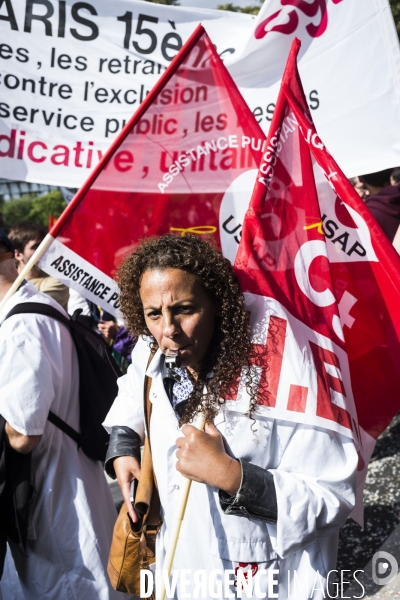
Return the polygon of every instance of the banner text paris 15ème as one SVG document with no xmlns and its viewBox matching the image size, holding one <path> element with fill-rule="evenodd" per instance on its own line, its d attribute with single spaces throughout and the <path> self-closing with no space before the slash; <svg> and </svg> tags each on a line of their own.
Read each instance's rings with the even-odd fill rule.
<svg viewBox="0 0 400 600">
<path fill-rule="evenodd" d="M 400 128 L 400 93 L 397 83 L 400 70 L 400 53 L 389 5 L 386 0 L 312 0 L 305 5 L 291 0 L 266 0 L 258 17 L 225 11 L 193 9 L 127 0 L 80 2 L 72 0 L 4 0 L 0 7 L 0 177 L 79 187 L 165 70 L 198 23 L 202 22 L 262 129 L 267 133 L 272 117 L 281 77 L 292 39 L 295 35 L 303 41 L 299 66 L 308 102 L 324 142 L 348 176 L 375 171 L 399 164 L 400 142 L 396 133 Z M 201 110 L 201 99 L 194 100 L 188 91 L 176 89 L 164 102 L 193 104 L 193 110 Z"/>
<path fill-rule="evenodd" d="M 122 0 L 107 7 L 101 3 L 72 3 L 61 0 L 26 1 L 7 0 L 0 9 L 0 91 L 0 176 L 23 180 L 38 181 L 79 187 L 169 64 L 193 29 L 193 24 L 202 19 L 217 45 L 217 51 L 223 60 L 240 52 L 243 41 L 251 32 L 255 22 L 251 17 L 218 11 L 175 10 L 171 12 L 171 7 L 156 6 Z M 201 113 L 203 98 L 190 88 L 167 90 L 160 100 L 160 105 L 193 104 L 195 126 L 207 133 L 213 129 L 206 114 Z M 276 104 L 267 95 L 263 105 L 251 107 L 258 121 L 269 124 Z M 309 94 L 310 106 L 315 109 L 319 108 L 318 90 L 311 90 Z M 172 123 L 151 123 L 152 129 L 162 127 L 167 134 Z M 223 122 L 215 124 L 216 132 L 224 130 Z M 203 61 L 199 55 L 198 66 Z"/>
</svg>

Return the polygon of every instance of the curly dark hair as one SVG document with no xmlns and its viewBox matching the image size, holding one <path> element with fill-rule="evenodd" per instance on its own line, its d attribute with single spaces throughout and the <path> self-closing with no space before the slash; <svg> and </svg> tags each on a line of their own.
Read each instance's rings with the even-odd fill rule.
<svg viewBox="0 0 400 600">
<path fill-rule="evenodd" d="M 180 421 L 180 425 L 190 422 L 201 408 L 208 422 L 212 421 L 227 398 L 232 398 L 232 390 L 236 387 L 241 376 L 250 397 L 249 417 L 256 407 L 259 382 L 250 366 L 252 361 L 253 346 L 250 341 L 250 329 L 249 314 L 246 310 L 243 296 L 236 276 L 229 261 L 210 243 L 192 234 L 181 237 L 171 234 L 144 239 L 124 261 L 118 270 L 117 279 L 121 292 L 120 300 L 122 312 L 129 330 L 132 334 L 152 337 L 146 325 L 140 294 L 141 279 L 144 272 L 150 270 L 181 269 L 194 275 L 207 293 L 219 308 L 219 314 L 216 318 L 215 330 L 207 352 L 202 362 L 197 380 L 191 393 L 184 413 Z M 152 347 L 156 349 L 157 345 L 153 337 Z M 212 370 L 213 376 L 206 378 Z M 206 383 L 207 393 L 203 392 Z"/>
</svg>

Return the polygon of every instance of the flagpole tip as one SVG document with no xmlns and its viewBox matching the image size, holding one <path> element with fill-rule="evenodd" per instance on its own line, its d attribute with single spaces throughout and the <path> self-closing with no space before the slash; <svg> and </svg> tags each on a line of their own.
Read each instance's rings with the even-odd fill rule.
<svg viewBox="0 0 400 600">
<path fill-rule="evenodd" d="M 299 38 L 295 37 L 293 40 L 291 49 L 295 54 L 296 58 L 298 54 L 301 47 L 301 41 Z"/>
</svg>

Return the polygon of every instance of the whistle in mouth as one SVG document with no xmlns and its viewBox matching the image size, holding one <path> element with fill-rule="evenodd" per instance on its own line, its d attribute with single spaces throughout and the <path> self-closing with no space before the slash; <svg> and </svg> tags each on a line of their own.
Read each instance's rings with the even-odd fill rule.
<svg viewBox="0 0 400 600">
<path fill-rule="evenodd" d="M 168 353 L 166 354 L 165 363 L 167 368 L 170 369 L 179 368 L 181 365 L 181 359 L 178 350 L 168 350 Z"/>
</svg>

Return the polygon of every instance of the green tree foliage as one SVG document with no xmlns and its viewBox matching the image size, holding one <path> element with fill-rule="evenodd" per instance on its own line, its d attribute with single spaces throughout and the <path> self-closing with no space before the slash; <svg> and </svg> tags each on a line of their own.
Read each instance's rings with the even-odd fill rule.
<svg viewBox="0 0 400 600">
<path fill-rule="evenodd" d="M 23 220 L 27 220 L 29 215 L 32 208 L 33 196 L 27 194 L 18 199 L 13 199 L 9 201 L 4 203 L 1 209 L 3 217 L 5 227 L 8 231 L 15 224 Z"/>
<path fill-rule="evenodd" d="M 400 40 L 400 2 L 397 0 L 389 0 L 396 28 L 399 38 Z"/>
<path fill-rule="evenodd" d="M 34 198 L 32 208 L 29 219 L 47 227 L 49 219 L 49 215 L 58 218 L 66 207 L 66 204 L 60 191 L 56 190 L 45 195 Z"/>
<path fill-rule="evenodd" d="M 179 1 L 177 0 L 146 0 L 146 1 L 160 4 L 165 5 L 179 5 Z"/>
<path fill-rule="evenodd" d="M 25 195 L 20 198 L 11 200 L 4 203 L 1 207 L 1 211 L 3 216 L 5 228 L 8 230 L 21 220 L 29 220 L 47 227 L 50 215 L 56 218 L 60 216 L 66 206 L 65 202 L 60 191 L 53 191 L 45 195 L 36 197 L 29 194 Z"/>
<path fill-rule="evenodd" d="M 222 4 L 217 6 L 217 10 L 222 10 L 234 12 L 239 12 L 247 14 L 256 15 L 259 13 L 261 6 L 257 5 L 250 5 L 245 7 L 241 7 L 233 4 L 234 3 L 228 3 L 226 4 Z M 259 0 L 260 4 L 264 0 Z"/>
</svg>

